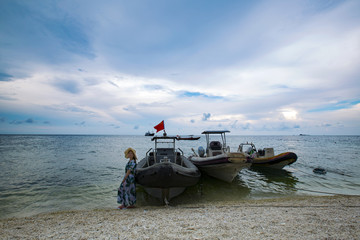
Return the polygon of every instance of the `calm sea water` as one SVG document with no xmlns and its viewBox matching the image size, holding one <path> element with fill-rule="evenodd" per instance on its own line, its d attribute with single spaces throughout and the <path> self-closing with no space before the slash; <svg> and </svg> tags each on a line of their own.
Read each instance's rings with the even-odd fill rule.
<svg viewBox="0 0 360 240">
<path fill-rule="evenodd" d="M 105 208 L 116 208 L 116 190 L 124 174 L 124 169 L 126 162 L 123 151 L 128 147 L 136 148 L 139 160 L 143 157 L 148 149 L 154 146 L 151 137 L 139 136 L 86 136 L 64 135 L 0 135 L 0 218 L 29 216 L 45 212 Z M 196 203 L 240 199 L 254 199 L 301 195 L 318 195 L 339 194 L 360 195 L 360 136 L 237 136 L 227 135 L 227 142 L 232 150 L 236 150 L 239 144 L 247 141 L 252 142 L 259 148 L 274 147 L 276 154 L 288 151 L 295 152 L 298 156 L 297 162 L 283 170 L 273 171 L 268 171 L 257 169 L 243 169 L 232 183 L 225 183 L 209 177 L 203 177 L 197 185 L 187 189 L 184 193 L 171 201 L 173 205 L 196 202 Z M 192 154 L 191 148 L 197 149 L 200 145 L 205 147 L 205 137 L 197 141 L 181 141 L 177 143 L 187 157 Z M 138 205 L 142 206 L 153 205 L 160 205 L 159 201 L 148 196 L 141 187 L 138 187 Z M 327 170 L 325 176 L 313 173 L 315 167 L 321 167 Z"/>
</svg>

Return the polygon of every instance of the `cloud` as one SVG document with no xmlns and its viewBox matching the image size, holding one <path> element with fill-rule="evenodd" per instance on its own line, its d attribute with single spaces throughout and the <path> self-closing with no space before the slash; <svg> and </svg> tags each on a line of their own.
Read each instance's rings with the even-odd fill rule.
<svg viewBox="0 0 360 240">
<path fill-rule="evenodd" d="M 119 125 L 111 124 L 108 125 L 114 128 L 114 129 L 118 129 L 121 128 Z"/>
<path fill-rule="evenodd" d="M 320 125 L 322 126 L 320 127 L 331 127 L 333 125 L 329 123 L 324 123 Z"/>
<path fill-rule="evenodd" d="M 52 105 L 46 106 L 46 109 L 52 110 L 56 112 L 60 111 L 63 112 L 81 113 L 85 113 L 87 115 L 92 115 L 96 113 L 85 108 L 80 106 L 78 106 L 71 104 L 61 104 L 59 105 Z"/>
<path fill-rule="evenodd" d="M 14 120 L 10 122 L 9 123 L 9 124 L 16 125 L 22 124 L 24 122 L 22 121 L 18 121 Z"/>
<path fill-rule="evenodd" d="M 164 90 L 164 87 L 163 86 L 154 84 L 155 85 L 150 85 L 146 84 L 145 86 L 144 84 L 144 88 L 151 91 L 152 90 Z"/>
<path fill-rule="evenodd" d="M 16 99 L 16 98 L 5 96 L 0 96 L 0 100 L 11 101 L 17 100 Z"/>
<path fill-rule="evenodd" d="M 8 123 L 12 125 L 28 124 L 34 124 L 37 122 L 31 118 L 29 118 L 25 120 L 13 120 Z"/>
<path fill-rule="evenodd" d="M 30 124 L 34 123 L 34 120 L 32 118 L 28 118 L 25 122 L 27 123 L 31 123 Z"/>
<path fill-rule="evenodd" d="M 313 1 L 237 2 L 231 1 L 224 3 L 202 1 L 190 2 L 167 2 L 161 1 L 139 4 L 135 2 L 110 0 L 108 4 L 72 2 L 40 1 L 36 4 L 15 0 L 3 2 L 0 12 L 0 51 L 4 57 L 0 59 L 0 106 L 3 115 L 15 130 L 15 124 L 20 124 L 24 127 L 51 123 L 51 131 L 64 128 L 77 132 L 82 131 L 133 134 L 145 131 L 164 118 L 168 128 L 197 133 L 205 129 L 230 128 L 236 133 L 259 134 L 292 134 L 298 131 L 352 134 L 359 132 L 359 106 L 360 46 L 358 42 L 360 34 L 360 3 L 356 1 Z M 27 116 L 32 116 L 33 123 L 25 123 Z"/>
<path fill-rule="evenodd" d="M 77 81 L 71 80 L 64 80 L 58 79 L 54 84 L 54 86 L 61 90 L 62 90 L 69 93 L 76 94 L 77 94 L 81 92 L 81 88 Z"/>
<path fill-rule="evenodd" d="M 47 15 L 43 15 L 37 16 L 38 25 L 43 27 L 43 29 L 59 41 L 60 46 L 66 51 L 90 58 L 94 58 L 95 56 L 92 51 L 90 43 L 86 32 L 84 32 L 85 26 L 78 21 L 74 18 L 61 12 L 52 16 Z"/>
<path fill-rule="evenodd" d="M 0 71 L 0 82 L 3 81 L 12 81 L 13 76 L 5 73 L 1 73 Z"/>
<path fill-rule="evenodd" d="M 209 113 L 203 113 L 203 117 L 202 120 L 205 121 L 206 121 L 210 118 L 211 114 Z"/>
<path fill-rule="evenodd" d="M 13 58 L 18 54 L 26 61 L 30 61 L 43 59 L 43 60 L 57 63 L 67 61 L 74 55 L 78 55 L 90 58 L 94 57 L 87 31 L 88 29 L 77 16 L 73 16 L 68 14 L 67 10 L 60 7 L 54 1 L 50 1 L 40 4 L 33 4 L 26 2 L 14 0 L 15 1 L 5 1 L 0 14 L 2 17 L 1 22 L 5 23 L 2 32 L 4 33 L 0 39 L 2 45 L 7 47 L 6 53 Z M 15 53 L 14 48 L 18 50 Z"/>
<path fill-rule="evenodd" d="M 76 126 L 80 126 L 83 127 L 87 124 L 86 123 L 85 121 L 81 121 L 83 122 L 75 123 Z"/>
<path fill-rule="evenodd" d="M 109 81 L 107 82 L 114 86 L 118 88 L 120 87 L 115 83 L 111 81 Z"/>
</svg>

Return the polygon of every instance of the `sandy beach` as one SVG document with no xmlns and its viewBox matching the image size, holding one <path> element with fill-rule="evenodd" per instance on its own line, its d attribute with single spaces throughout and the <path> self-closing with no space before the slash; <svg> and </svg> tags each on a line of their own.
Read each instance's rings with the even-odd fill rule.
<svg viewBox="0 0 360 240">
<path fill-rule="evenodd" d="M 0 221 L 0 239 L 360 239 L 360 196 L 354 196 L 304 197 L 224 202 L 197 205 L 197 204 L 160 207 L 143 206 L 132 209 L 121 210 L 113 209 L 104 209 L 84 211 L 67 211 L 43 214 L 31 217 L 4 219 Z"/>
</svg>

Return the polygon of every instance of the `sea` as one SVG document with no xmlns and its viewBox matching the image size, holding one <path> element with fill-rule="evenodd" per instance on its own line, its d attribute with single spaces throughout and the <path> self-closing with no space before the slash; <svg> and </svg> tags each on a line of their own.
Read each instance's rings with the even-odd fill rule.
<svg viewBox="0 0 360 240">
<path fill-rule="evenodd" d="M 123 151 L 129 147 L 135 148 L 139 160 L 143 158 L 148 150 L 155 147 L 151 137 L 143 136 L 62 135 L 0 135 L 0 218 L 24 217 L 51 212 L 73 210 L 114 209 L 118 206 L 116 201 L 117 189 L 125 173 L 125 166 L 127 162 Z M 228 134 L 226 140 L 232 151 L 236 151 L 240 143 L 253 142 L 258 149 L 273 147 L 276 155 L 285 152 L 294 152 L 299 157 L 295 163 L 280 170 L 250 168 L 241 170 L 232 183 L 228 183 L 203 175 L 198 184 L 185 190 L 185 192 L 170 201 L 170 205 L 176 206 L 194 203 L 208 203 L 221 201 L 248 200 L 304 196 L 360 195 L 360 136 L 314 136 L 310 135 L 286 136 L 237 136 Z M 198 141 L 176 141 L 177 147 L 183 151 L 185 156 L 189 156 L 201 146 L 206 147 L 206 138 L 202 136 Z M 162 202 L 147 195 L 142 186 L 137 185 L 137 206 L 161 206 Z M 314 168 L 321 168 L 325 170 L 325 174 L 314 173 Z"/>
</svg>

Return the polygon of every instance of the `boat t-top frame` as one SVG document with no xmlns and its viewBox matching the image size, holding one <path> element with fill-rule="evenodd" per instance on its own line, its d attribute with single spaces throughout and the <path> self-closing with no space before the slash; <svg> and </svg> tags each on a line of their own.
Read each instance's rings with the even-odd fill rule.
<svg viewBox="0 0 360 240">
<path fill-rule="evenodd" d="M 205 134 L 206 138 L 207 145 L 207 149 L 211 148 L 210 147 L 210 135 L 220 134 L 221 135 L 222 143 L 222 149 L 225 151 L 227 148 L 226 142 L 226 138 L 225 133 L 229 133 L 231 131 L 227 130 L 206 130 L 208 131 L 203 131 L 202 134 Z"/>
<path fill-rule="evenodd" d="M 250 143 L 248 142 L 244 143 L 241 143 L 238 148 L 238 152 L 245 152 L 247 153 L 251 151 L 252 149 L 255 153 L 257 151 L 255 146 L 251 141 Z M 245 147 L 243 146 L 247 146 L 251 147 L 251 150 L 247 149 L 242 149 Z"/>
<path fill-rule="evenodd" d="M 158 144 L 171 144 L 173 149 L 175 149 L 175 140 L 177 140 L 177 136 L 156 136 L 151 139 L 153 141 L 155 141 L 155 149 L 157 149 Z"/>
<path fill-rule="evenodd" d="M 155 136 L 150 140 L 155 141 L 155 149 L 150 148 L 146 154 L 147 155 L 152 149 L 154 153 L 155 162 L 162 162 L 166 161 L 175 162 L 178 155 L 175 145 L 175 140 L 178 140 L 177 136 L 169 136 L 165 135 L 163 136 Z M 183 151 L 179 148 L 178 149 L 181 153 L 181 155 L 183 155 Z"/>
</svg>

